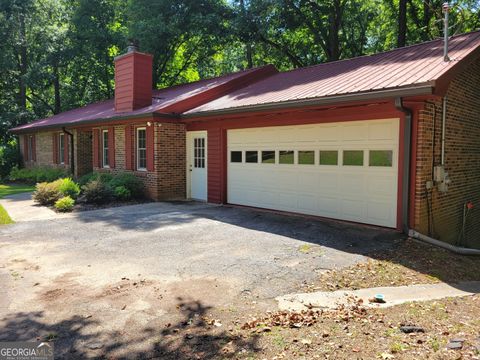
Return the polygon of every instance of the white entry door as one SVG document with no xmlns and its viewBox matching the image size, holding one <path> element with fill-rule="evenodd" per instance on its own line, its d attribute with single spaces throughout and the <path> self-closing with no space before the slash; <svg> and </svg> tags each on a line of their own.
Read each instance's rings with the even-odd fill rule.
<svg viewBox="0 0 480 360">
<path fill-rule="evenodd" d="M 398 145 L 399 141 L 399 119 L 394 119 L 378 120 L 246 129 L 228 130 L 228 203 L 295 212 L 390 227 L 395 227 L 397 218 Z"/>
<path fill-rule="evenodd" d="M 207 201 L 207 131 L 195 131 L 187 133 L 187 143 L 188 157 L 187 165 L 188 189 L 189 197 L 196 200 Z"/>
</svg>

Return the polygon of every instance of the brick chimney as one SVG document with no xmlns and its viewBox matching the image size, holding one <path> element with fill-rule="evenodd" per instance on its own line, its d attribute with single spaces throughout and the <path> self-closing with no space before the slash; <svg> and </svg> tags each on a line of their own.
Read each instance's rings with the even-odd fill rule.
<svg viewBox="0 0 480 360">
<path fill-rule="evenodd" d="M 136 45 L 133 44 L 128 46 L 127 53 L 119 56 L 114 59 L 115 63 L 115 112 L 128 112 L 140 108 L 148 106 L 152 104 L 152 65 L 153 55 L 139 52 Z"/>
</svg>

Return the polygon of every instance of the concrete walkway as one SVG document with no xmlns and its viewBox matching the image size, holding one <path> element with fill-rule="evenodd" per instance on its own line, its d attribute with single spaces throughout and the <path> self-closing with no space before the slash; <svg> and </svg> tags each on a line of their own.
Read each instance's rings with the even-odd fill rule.
<svg viewBox="0 0 480 360">
<path fill-rule="evenodd" d="M 35 204 L 31 198 L 33 192 L 27 192 L 7 196 L 0 200 L 0 206 L 1 204 L 15 222 L 19 222 L 39 220 L 46 220 L 71 217 L 71 214 L 59 214 L 47 207 Z"/>
<path fill-rule="evenodd" d="M 370 307 L 388 307 L 415 301 L 426 301 L 452 297 L 468 296 L 480 293 L 480 281 L 473 281 L 454 284 L 448 284 L 444 283 L 391 287 L 384 287 L 372 288 L 348 291 L 342 290 L 331 292 L 319 292 L 295 294 L 291 294 L 275 298 L 277 299 L 280 310 L 300 311 L 310 308 L 327 308 L 334 309 L 341 305 L 346 305 L 351 304 L 352 297 L 363 300 L 363 304 Z M 383 294 L 386 302 L 382 304 L 368 302 L 377 294 Z"/>
</svg>

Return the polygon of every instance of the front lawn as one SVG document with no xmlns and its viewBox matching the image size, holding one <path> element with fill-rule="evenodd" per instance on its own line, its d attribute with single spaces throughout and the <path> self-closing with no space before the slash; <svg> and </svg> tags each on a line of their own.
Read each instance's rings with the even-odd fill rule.
<svg viewBox="0 0 480 360">
<path fill-rule="evenodd" d="M 34 191 L 35 187 L 36 186 L 21 184 L 0 184 L 0 198 L 2 198 L 6 196 L 15 194 L 20 193 Z"/>
<path fill-rule="evenodd" d="M 29 192 L 34 190 L 34 186 L 29 185 L 17 184 L 10 184 L 8 185 L 4 184 L 0 184 L 0 198 L 10 195 L 16 194 L 18 193 Z M 10 224 L 14 222 L 10 217 L 5 209 L 0 204 L 0 225 Z"/>
</svg>

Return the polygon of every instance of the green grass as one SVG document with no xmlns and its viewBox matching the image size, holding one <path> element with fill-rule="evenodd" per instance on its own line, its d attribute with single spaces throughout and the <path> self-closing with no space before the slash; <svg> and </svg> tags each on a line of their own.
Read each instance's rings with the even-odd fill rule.
<svg viewBox="0 0 480 360">
<path fill-rule="evenodd" d="M 16 184 L 12 185 L 0 184 L 0 198 L 10 195 L 26 192 L 33 191 L 35 187 L 30 185 L 22 185 Z M 0 225 L 10 224 L 14 222 L 10 217 L 5 209 L 0 204 Z"/>
<path fill-rule="evenodd" d="M 18 184 L 12 184 L 8 185 L 4 184 L 0 184 L 0 198 L 2 198 L 6 196 L 15 194 L 20 193 L 34 191 L 35 187 L 35 186 L 30 185 Z"/>
</svg>

